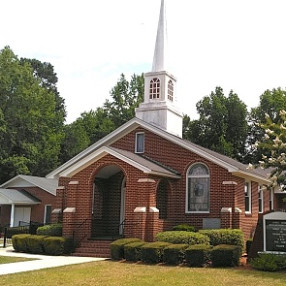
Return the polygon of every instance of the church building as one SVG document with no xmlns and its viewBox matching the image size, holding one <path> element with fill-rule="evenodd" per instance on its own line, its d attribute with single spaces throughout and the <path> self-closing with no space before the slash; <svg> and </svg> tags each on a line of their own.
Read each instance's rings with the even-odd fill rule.
<svg viewBox="0 0 286 286">
<path fill-rule="evenodd" d="M 251 237 L 255 229 L 259 213 L 273 209 L 273 194 L 264 187 L 270 183 L 264 170 L 248 170 L 247 166 L 225 156 L 182 139 L 182 114 L 177 99 L 176 78 L 166 69 L 166 29 L 165 4 L 162 0 L 152 70 L 145 74 L 145 89 L 144 102 L 137 108 L 135 117 L 105 137 L 98 141 L 46 176 L 47 179 L 58 180 L 56 202 L 53 206 L 52 215 L 55 221 L 62 220 L 64 236 L 75 237 L 80 246 L 76 254 L 104 256 L 109 255 L 105 251 L 110 240 L 119 237 L 137 237 L 147 241 L 153 241 L 158 231 L 171 230 L 173 226 L 184 223 L 192 225 L 199 229 L 220 228 L 240 228 L 244 233 L 245 238 Z"/>
</svg>

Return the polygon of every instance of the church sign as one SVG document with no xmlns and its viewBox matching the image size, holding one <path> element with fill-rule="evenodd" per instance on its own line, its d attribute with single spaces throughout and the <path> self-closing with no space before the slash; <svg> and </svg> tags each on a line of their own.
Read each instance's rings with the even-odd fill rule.
<svg viewBox="0 0 286 286">
<path fill-rule="evenodd" d="M 281 253 L 286 253 L 286 213 L 284 212 L 275 212 L 264 215 L 263 219 L 264 231 L 264 251 L 266 252 Z"/>
</svg>

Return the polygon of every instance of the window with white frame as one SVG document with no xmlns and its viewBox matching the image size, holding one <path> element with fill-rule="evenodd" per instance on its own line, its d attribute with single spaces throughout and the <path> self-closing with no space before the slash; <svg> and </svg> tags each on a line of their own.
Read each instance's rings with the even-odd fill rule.
<svg viewBox="0 0 286 286">
<path fill-rule="evenodd" d="M 196 163 L 195 165 L 191 166 L 187 174 L 187 189 L 186 212 L 209 212 L 209 201 L 210 177 L 208 168 L 204 164 L 200 163 Z"/>
<path fill-rule="evenodd" d="M 44 219 L 44 223 L 47 224 L 51 223 L 51 205 L 45 205 Z"/>
<path fill-rule="evenodd" d="M 150 87 L 149 98 L 152 99 L 159 99 L 160 97 L 160 79 L 158 78 L 153 78 L 150 82 Z"/>
<path fill-rule="evenodd" d="M 142 132 L 138 133 L 136 133 L 135 144 L 135 153 L 144 153 L 145 143 L 145 134 Z"/>
<path fill-rule="evenodd" d="M 245 196 L 245 212 L 247 213 L 251 213 L 251 207 L 252 209 L 251 204 L 251 183 L 249 182 L 245 182 L 244 190 Z"/>
<path fill-rule="evenodd" d="M 260 186 L 258 188 L 258 205 L 259 213 L 263 213 L 264 209 L 263 193 L 263 188 L 264 187 Z"/>
</svg>

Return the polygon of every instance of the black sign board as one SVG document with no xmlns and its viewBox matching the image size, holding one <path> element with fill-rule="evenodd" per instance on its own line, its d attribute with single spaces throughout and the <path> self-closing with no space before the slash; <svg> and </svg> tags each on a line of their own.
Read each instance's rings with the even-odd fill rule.
<svg viewBox="0 0 286 286">
<path fill-rule="evenodd" d="M 268 219 L 265 220 L 266 230 L 266 251 L 281 252 L 286 252 L 286 220 Z"/>
</svg>

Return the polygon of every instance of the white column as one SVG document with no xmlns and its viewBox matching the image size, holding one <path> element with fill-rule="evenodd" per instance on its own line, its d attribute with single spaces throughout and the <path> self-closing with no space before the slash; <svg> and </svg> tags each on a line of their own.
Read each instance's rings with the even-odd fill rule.
<svg viewBox="0 0 286 286">
<path fill-rule="evenodd" d="M 11 208 L 10 223 L 10 227 L 13 227 L 14 225 L 15 210 L 15 204 L 11 204 Z"/>
</svg>

